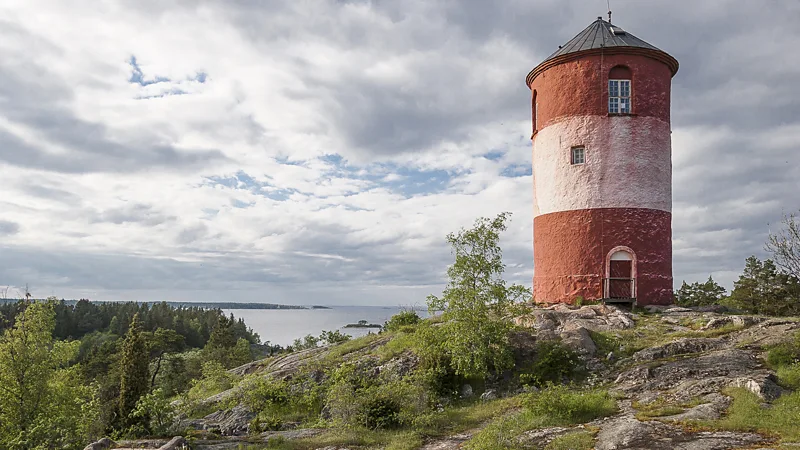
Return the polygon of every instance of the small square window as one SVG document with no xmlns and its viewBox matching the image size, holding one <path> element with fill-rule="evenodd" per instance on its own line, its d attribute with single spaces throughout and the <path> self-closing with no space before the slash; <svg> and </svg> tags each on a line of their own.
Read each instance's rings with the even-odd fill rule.
<svg viewBox="0 0 800 450">
<path fill-rule="evenodd" d="M 571 150 L 571 164 L 575 165 L 578 164 L 585 164 L 585 147 L 580 147 L 573 147 Z"/>
</svg>

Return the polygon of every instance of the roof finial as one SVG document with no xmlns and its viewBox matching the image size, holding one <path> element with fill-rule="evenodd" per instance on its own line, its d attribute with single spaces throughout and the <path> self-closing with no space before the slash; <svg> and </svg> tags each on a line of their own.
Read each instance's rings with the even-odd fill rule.
<svg viewBox="0 0 800 450">
<path fill-rule="evenodd" d="M 612 20 L 612 13 L 610 5 L 610 0 L 607 0 L 608 10 L 608 20 L 610 24 Z"/>
</svg>

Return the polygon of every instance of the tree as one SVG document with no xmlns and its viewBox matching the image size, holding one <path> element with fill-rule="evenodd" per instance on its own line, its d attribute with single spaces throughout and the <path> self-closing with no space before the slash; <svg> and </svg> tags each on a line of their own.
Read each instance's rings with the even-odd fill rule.
<svg viewBox="0 0 800 450">
<path fill-rule="evenodd" d="M 779 271 L 775 263 L 769 259 L 762 262 L 754 256 L 747 258 L 743 273 L 734 284 L 734 289 L 725 303 L 750 313 L 782 316 L 800 314 L 800 280 L 793 276 Z"/>
<path fill-rule="evenodd" d="M 765 249 L 771 253 L 775 261 L 780 268 L 797 278 L 800 278 L 800 218 L 794 213 L 787 215 L 785 214 L 782 221 L 783 229 L 774 234 L 770 233 Z"/>
<path fill-rule="evenodd" d="M 237 345 L 237 341 L 234 330 L 234 326 L 235 322 L 233 317 L 229 318 L 223 315 L 220 315 L 203 350 L 204 355 L 206 359 L 220 362 L 224 367 L 229 368 L 235 367 L 237 363 L 231 360 L 231 351 Z"/>
<path fill-rule="evenodd" d="M 143 334 L 149 353 L 149 359 L 155 361 L 150 383 L 151 389 L 155 389 L 155 381 L 161 368 L 162 362 L 168 354 L 176 353 L 181 351 L 185 348 L 184 337 L 170 329 L 158 328 L 155 332 Z"/>
<path fill-rule="evenodd" d="M 64 368 L 77 353 L 78 342 L 55 341 L 52 335 L 55 325 L 54 301 L 44 302 L 27 302 L 23 311 L 17 315 L 14 326 L 6 330 L 0 338 L 0 448 L 18 449 L 39 448 L 74 448 L 91 437 L 96 423 L 97 406 L 94 386 L 82 385 L 76 370 Z"/>
<path fill-rule="evenodd" d="M 682 306 L 704 306 L 718 304 L 721 300 L 725 298 L 726 290 L 721 286 L 715 282 L 711 276 L 703 283 L 696 282 L 688 285 L 684 280 L 681 287 L 676 293 L 676 303 Z"/>
<path fill-rule="evenodd" d="M 120 365 L 121 374 L 120 379 L 119 410 L 122 425 L 127 427 L 138 426 L 145 426 L 150 418 L 135 417 L 131 414 L 136 407 L 137 403 L 142 396 L 148 393 L 149 383 L 149 363 L 148 350 L 141 329 L 139 321 L 139 313 L 134 315 L 122 346 Z"/>
<path fill-rule="evenodd" d="M 485 378 L 490 368 L 500 371 L 509 368 L 513 363 L 510 347 L 508 341 L 510 332 L 514 326 L 510 316 L 521 313 L 520 304 L 531 300 L 531 292 L 527 287 L 514 284 L 508 287 L 502 277 L 505 267 L 502 261 L 502 251 L 499 245 L 500 232 L 505 231 L 510 213 L 501 213 L 495 219 L 479 218 L 471 229 L 448 234 L 447 239 L 455 256 L 455 262 L 447 270 L 449 281 L 441 297 L 429 296 L 427 300 L 430 311 L 443 311 L 444 322 L 438 329 L 443 334 L 441 343 L 457 374 L 467 377 Z"/>
</svg>

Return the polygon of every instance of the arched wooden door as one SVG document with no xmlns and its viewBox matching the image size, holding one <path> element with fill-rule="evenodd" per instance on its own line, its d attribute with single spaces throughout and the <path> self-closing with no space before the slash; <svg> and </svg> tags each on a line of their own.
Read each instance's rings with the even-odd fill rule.
<svg viewBox="0 0 800 450">
<path fill-rule="evenodd" d="M 606 261 L 606 277 L 604 285 L 604 297 L 611 299 L 636 299 L 636 258 L 634 253 L 630 248 L 624 247 L 618 247 L 611 250 L 607 256 Z"/>
</svg>

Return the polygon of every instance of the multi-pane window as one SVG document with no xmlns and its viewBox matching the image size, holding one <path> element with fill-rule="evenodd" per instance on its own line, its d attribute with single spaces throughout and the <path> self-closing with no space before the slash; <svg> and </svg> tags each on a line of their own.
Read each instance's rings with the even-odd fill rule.
<svg viewBox="0 0 800 450">
<path fill-rule="evenodd" d="M 614 114 L 629 114 L 631 111 L 631 97 L 630 80 L 609 80 L 609 101 L 608 112 Z"/>
<path fill-rule="evenodd" d="M 581 146 L 579 147 L 572 147 L 571 152 L 571 164 L 575 165 L 576 164 L 585 164 L 585 147 Z"/>
</svg>

